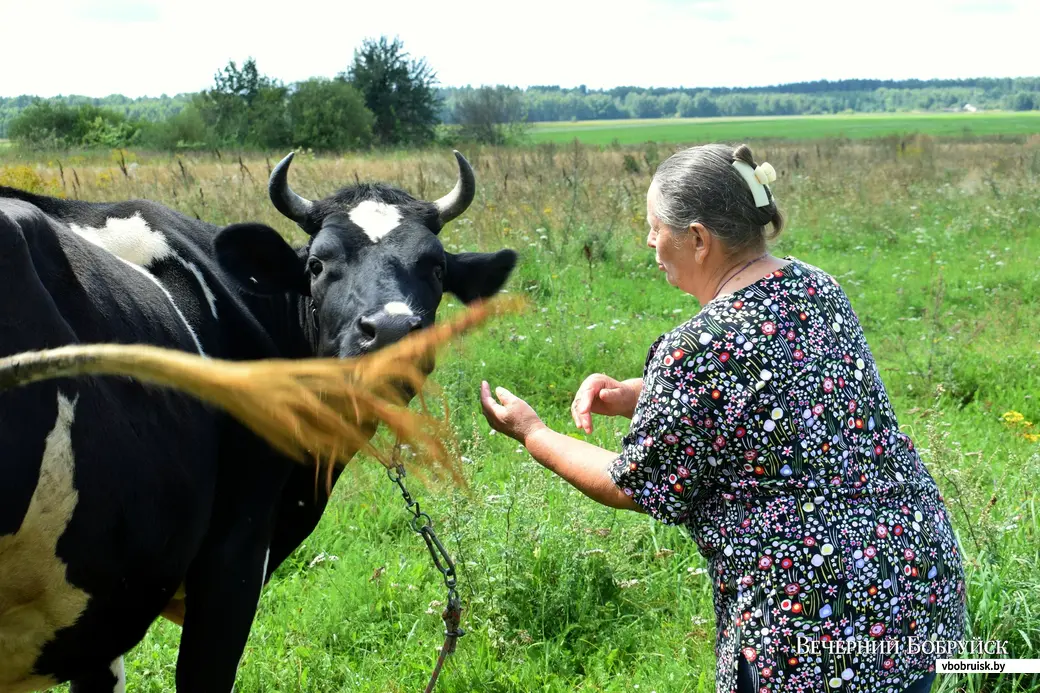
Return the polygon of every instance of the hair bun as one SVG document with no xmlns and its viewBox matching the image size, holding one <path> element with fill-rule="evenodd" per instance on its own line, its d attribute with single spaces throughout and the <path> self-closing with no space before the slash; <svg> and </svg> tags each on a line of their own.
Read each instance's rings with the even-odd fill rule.
<svg viewBox="0 0 1040 693">
<path fill-rule="evenodd" d="M 745 162 L 753 168 L 757 167 L 751 149 L 745 144 L 741 144 L 733 151 L 733 160 L 735 161 L 739 160 Z"/>
</svg>

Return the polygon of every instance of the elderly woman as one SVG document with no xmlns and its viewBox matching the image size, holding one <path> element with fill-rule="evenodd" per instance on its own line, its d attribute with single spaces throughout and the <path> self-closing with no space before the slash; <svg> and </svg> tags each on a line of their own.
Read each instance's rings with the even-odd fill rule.
<svg viewBox="0 0 1040 693">
<path fill-rule="evenodd" d="M 699 300 L 701 312 L 653 342 L 641 378 L 620 381 L 600 373 L 588 377 L 577 392 L 571 412 L 577 427 L 591 433 L 591 414 L 627 416 L 633 420 L 620 455 L 550 430 L 527 403 L 504 389 L 481 384 L 481 403 L 491 427 L 520 441 L 537 461 L 604 506 L 645 512 L 663 523 L 685 525 L 707 562 L 714 589 L 718 691 L 920 692 L 929 690 L 934 679 L 934 649 L 910 647 L 914 639 L 961 639 L 965 620 L 965 587 L 960 553 L 943 499 L 908 436 L 902 433 L 856 315 L 838 283 L 824 271 L 796 259 L 771 257 L 766 245 L 784 224 L 768 184 L 776 178 L 769 164 L 756 165 L 747 146 L 704 145 L 678 152 L 659 167 L 647 194 L 648 243 L 669 283 Z"/>
</svg>

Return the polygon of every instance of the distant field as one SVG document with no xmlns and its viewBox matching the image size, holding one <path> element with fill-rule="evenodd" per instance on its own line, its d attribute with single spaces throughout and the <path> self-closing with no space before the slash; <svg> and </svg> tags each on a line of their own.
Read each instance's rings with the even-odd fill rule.
<svg viewBox="0 0 1040 693">
<path fill-rule="evenodd" d="M 576 138 L 585 144 L 606 145 L 616 141 L 621 144 L 636 144 L 650 141 L 661 142 L 697 142 L 725 140 L 775 139 L 806 140 L 836 137 L 859 139 L 919 133 L 935 136 L 958 137 L 971 136 L 1016 135 L 1040 133 L 1040 111 L 1019 113 L 909 114 L 864 114 L 829 116 L 748 117 L 744 118 L 682 118 L 535 123 L 530 134 L 532 142 L 571 142 Z"/>
</svg>

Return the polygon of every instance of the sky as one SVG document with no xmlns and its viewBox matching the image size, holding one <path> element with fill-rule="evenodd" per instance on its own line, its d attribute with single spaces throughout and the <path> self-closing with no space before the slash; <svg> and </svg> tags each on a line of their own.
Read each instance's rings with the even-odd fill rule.
<svg viewBox="0 0 1040 693">
<path fill-rule="evenodd" d="M 318 76 L 332 77 L 347 68 L 358 45 L 367 37 L 398 36 L 413 56 L 426 58 L 444 86 L 497 84 L 605 88 L 624 85 L 652 87 L 755 86 L 824 79 L 863 78 L 896 79 L 1040 76 L 1040 58 L 1035 37 L 1040 21 L 1040 0 L 875 0 L 853 3 L 828 0 L 529 0 L 523 2 L 386 0 L 289 0 L 276 5 L 227 0 L 0 0 L 4 29 L 5 68 L 0 73 L 0 96 L 78 94 L 97 96 L 119 93 L 134 97 L 197 91 L 212 86 L 214 73 L 228 62 L 254 57 L 261 72 L 288 83 Z"/>
</svg>

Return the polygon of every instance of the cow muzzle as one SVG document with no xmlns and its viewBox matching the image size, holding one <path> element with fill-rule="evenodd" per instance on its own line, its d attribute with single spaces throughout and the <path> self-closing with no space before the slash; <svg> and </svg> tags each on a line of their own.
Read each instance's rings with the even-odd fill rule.
<svg viewBox="0 0 1040 693">
<path fill-rule="evenodd" d="M 422 319 L 414 315 L 404 315 L 391 313 L 383 309 L 373 313 L 359 318 L 356 327 L 357 339 L 356 343 L 361 353 L 368 353 L 397 342 L 412 332 L 422 328 Z"/>
</svg>

